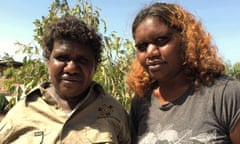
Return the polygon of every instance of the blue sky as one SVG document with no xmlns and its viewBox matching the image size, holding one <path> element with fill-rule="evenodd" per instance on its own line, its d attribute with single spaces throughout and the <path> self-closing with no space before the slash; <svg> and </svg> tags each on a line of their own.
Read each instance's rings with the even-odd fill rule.
<svg viewBox="0 0 240 144">
<path fill-rule="evenodd" d="M 166 2 L 173 2 L 181 5 L 193 13 L 197 18 L 201 20 L 205 27 L 211 34 L 213 38 L 213 42 L 218 46 L 219 52 L 224 60 L 229 60 L 233 63 L 240 62 L 240 0 L 230 0 L 226 1 L 220 0 L 200 0 L 196 1 L 190 0 L 163 0 Z M 21 56 L 15 55 L 13 54 L 17 47 L 13 45 L 17 41 L 27 44 L 33 41 L 34 20 L 42 18 L 40 16 L 47 16 L 49 7 L 52 2 L 51 0 L 13 0 L 9 1 L 5 0 L 1 2 L 0 9 L 0 57 L 5 52 L 14 55 L 15 60 L 21 59 Z M 106 19 L 108 23 L 108 31 L 116 31 L 118 35 L 127 38 L 131 38 L 131 24 L 137 12 L 145 5 L 157 0 L 121 0 L 117 1 L 113 0 L 89 0 L 93 6 L 101 9 L 100 15 Z M 76 0 L 69 0 L 69 4 L 74 4 Z"/>
</svg>

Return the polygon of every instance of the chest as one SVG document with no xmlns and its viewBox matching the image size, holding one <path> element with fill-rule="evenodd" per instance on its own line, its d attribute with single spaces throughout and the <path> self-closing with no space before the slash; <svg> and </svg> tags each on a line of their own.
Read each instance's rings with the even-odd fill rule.
<svg viewBox="0 0 240 144">
<path fill-rule="evenodd" d="M 160 105 L 157 100 L 153 95 L 151 98 L 150 103 L 148 107 L 144 107 L 141 111 L 145 111 L 145 113 L 141 115 L 138 125 L 138 135 L 140 144 L 147 141 L 151 141 L 151 143 L 163 142 L 174 143 L 178 142 L 183 143 L 185 142 L 190 143 L 206 143 L 211 142 L 224 143 L 229 142 L 228 133 L 226 128 L 221 124 L 216 116 L 220 111 L 215 111 L 216 103 L 213 98 L 214 97 L 214 93 L 206 91 L 205 95 L 200 95 L 196 94 L 183 97 L 172 103 L 165 105 Z"/>
</svg>

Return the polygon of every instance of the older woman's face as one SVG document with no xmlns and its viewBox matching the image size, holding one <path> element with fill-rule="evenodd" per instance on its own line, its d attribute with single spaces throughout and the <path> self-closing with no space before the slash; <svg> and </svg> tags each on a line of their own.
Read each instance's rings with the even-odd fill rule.
<svg viewBox="0 0 240 144">
<path fill-rule="evenodd" d="M 138 25 L 134 34 L 135 41 L 137 50 L 137 57 L 140 63 L 153 78 L 161 82 L 165 82 L 170 80 L 177 76 L 180 73 L 182 73 L 181 66 L 183 62 L 182 53 L 181 37 L 174 29 L 170 29 L 166 24 L 153 17 L 151 17 L 144 20 Z"/>
<path fill-rule="evenodd" d="M 65 98 L 69 98 L 78 96 L 84 92 L 88 89 L 91 83 L 95 70 L 96 66 L 95 59 L 93 53 L 93 52 L 89 46 L 70 41 L 66 41 L 62 42 L 58 41 L 55 41 L 54 44 L 53 49 L 50 56 L 48 64 L 48 68 L 50 76 L 52 82 L 56 92 L 60 97 Z"/>
</svg>

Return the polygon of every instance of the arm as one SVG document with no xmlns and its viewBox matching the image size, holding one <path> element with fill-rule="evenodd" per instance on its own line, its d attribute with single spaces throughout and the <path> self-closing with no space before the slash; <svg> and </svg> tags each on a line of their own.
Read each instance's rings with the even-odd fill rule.
<svg viewBox="0 0 240 144">
<path fill-rule="evenodd" d="M 240 81 L 238 80 L 236 80 L 232 82 L 234 83 L 229 82 L 229 87 L 225 88 L 227 89 L 225 90 L 229 92 L 226 92 L 227 96 L 226 99 L 231 101 L 232 102 L 228 103 L 228 113 L 232 115 L 230 116 L 231 120 L 231 123 L 232 127 L 230 127 L 229 136 L 233 144 L 240 144 Z"/>
<path fill-rule="evenodd" d="M 9 143 L 10 139 L 14 139 L 14 137 L 18 137 L 15 134 L 15 132 L 16 128 L 15 130 L 14 118 L 13 116 L 8 114 L 9 115 L 6 115 L 0 123 L 0 143 L 3 144 Z"/>
<path fill-rule="evenodd" d="M 226 132 L 228 133 L 229 138 L 233 144 L 240 144 L 240 81 L 229 77 L 225 77 L 222 82 L 224 82 L 225 84 L 221 86 L 217 86 L 216 91 L 220 99 L 216 100 L 218 107 L 216 108 L 219 122 L 220 122 L 221 126 L 226 128 L 225 131 Z M 226 83 L 224 81 L 227 79 Z"/>
<path fill-rule="evenodd" d="M 132 144 L 135 144 L 136 142 L 136 129 L 137 121 L 136 123 L 135 119 L 136 121 L 135 114 L 134 108 L 135 110 L 134 106 L 135 108 L 134 103 L 134 99 L 132 99 L 131 104 L 130 114 L 131 126 L 131 130 Z"/>
<path fill-rule="evenodd" d="M 240 119 L 239 119 L 236 125 L 230 133 L 230 138 L 233 143 L 234 144 L 240 144 Z"/>
</svg>

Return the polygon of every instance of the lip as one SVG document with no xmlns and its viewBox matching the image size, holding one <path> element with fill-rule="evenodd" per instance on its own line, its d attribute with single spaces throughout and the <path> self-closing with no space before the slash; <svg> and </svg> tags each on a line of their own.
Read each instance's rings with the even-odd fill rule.
<svg viewBox="0 0 240 144">
<path fill-rule="evenodd" d="M 63 77 L 62 79 L 61 77 L 61 81 L 65 82 L 66 83 L 80 83 L 81 81 L 81 79 L 76 77 Z"/>
<path fill-rule="evenodd" d="M 149 72 L 150 71 L 159 71 L 163 66 L 163 64 L 156 64 L 154 65 L 148 65 Z"/>
<path fill-rule="evenodd" d="M 167 62 L 157 59 L 153 60 L 148 61 L 147 66 L 150 72 L 151 71 L 159 71 L 166 63 Z"/>
<path fill-rule="evenodd" d="M 61 85 L 67 88 L 75 88 L 81 86 L 83 82 L 77 81 L 78 80 L 74 80 L 70 79 L 72 80 L 66 79 L 62 79 L 60 82 Z"/>
<path fill-rule="evenodd" d="M 158 58 L 153 58 L 155 59 L 147 59 L 147 65 L 153 65 L 158 64 L 162 64 L 167 63 L 163 60 Z"/>
</svg>

